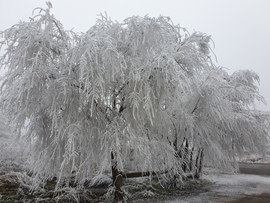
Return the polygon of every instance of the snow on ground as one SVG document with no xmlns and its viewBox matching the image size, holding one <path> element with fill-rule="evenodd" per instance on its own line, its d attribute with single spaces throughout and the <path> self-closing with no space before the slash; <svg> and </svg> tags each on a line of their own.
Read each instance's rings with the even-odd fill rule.
<svg viewBox="0 0 270 203">
<path fill-rule="evenodd" d="M 253 175 L 244 174 L 230 175 L 222 174 L 224 175 L 206 175 L 205 178 L 214 182 L 215 184 L 214 188 L 211 189 L 211 191 L 222 193 L 225 195 L 227 194 L 231 196 L 236 195 L 250 195 L 259 194 L 263 193 L 270 192 L 270 177 L 265 176 Z"/>
<path fill-rule="evenodd" d="M 233 200 L 238 199 L 244 196 L 257 195 L 264 193 L 270 193 L 270 176 L 247 175 L 245 174 L 232 174 L 210 173 L 201 177 L 203 178 L 212 181 L 214 184 L 209 187 L 207 191 L 196 194 L 192 194 L 184 196 L 174 200 L 165 201 L 165 203 L 223 203 L 227 203 Z"/>
</svg>

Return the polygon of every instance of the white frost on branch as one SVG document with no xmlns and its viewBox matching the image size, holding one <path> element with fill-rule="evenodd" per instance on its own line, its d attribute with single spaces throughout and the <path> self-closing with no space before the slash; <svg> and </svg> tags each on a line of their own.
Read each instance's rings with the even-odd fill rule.
<svg viewBox="0 0 270 203">
<path fill-rule="evenodd" d="M 80 34 L 64 30 L 62 24 L 50 14 L 50 4 L 48 9 L 42 10 L 28 22 L 22 22 L 4 31 L 1 45 L 6 44 L 7 48 L 1 60 L 1 67 L 9 69 L 1 85 L 1 109 L 6 112 L 10 120 L 15 123 L 19 134 L 27 123 L 27 135 L 34 145 L 34 149 L 29 166 L 36 176 L 44 180 L 56 176 L 60 179 L 76 171 L 76 180 L 84 181 L 97 172 L 111 170 L 111 153 L 115 154 L 118 170 L 125 171 L 129 163 L 133 163 L 134 169 L 142 171 L 170 171 L 176 174 L 182 174 L 182 165 L 187 158 L 175 155 L 185 138 L 197 150 L 203 148 L 206 154 L 211 158 L 210 162 L 217 166 L 224 166 L 231 160 L 233 147 L 238 153 L 247 148 L 258 149 L 268 140 L 269 114 L 247 108 L 257 100 L 263 101 L 257 90 L 258 75 L 250 71 L 240 71 L 230 76 L 222 69 L 213 65 L 209 56 L 211 37 L 198 31 L 190 35 L 183 29 L 173 24 L 169 18 L 163 16 L 156 18 L 135 16 L 128 18 L 122 23 L 112 21 L 107 16 L 103 16 L 85 33 Z"/>
</svg>

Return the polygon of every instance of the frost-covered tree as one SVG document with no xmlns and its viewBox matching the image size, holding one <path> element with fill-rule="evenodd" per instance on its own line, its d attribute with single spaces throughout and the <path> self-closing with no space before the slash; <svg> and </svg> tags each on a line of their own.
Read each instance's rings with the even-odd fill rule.
<svg viewBox="0 0 270 203">
<path fill-rule="evenodd" d="M 51 15 L 49 9 L 40 9 L 40 13 L 32 18 L 30 22 L 22 22 L 3 32 L 4 40 L 2 44 L 8 45 L 5 54 L 2 58 L 2 67 L 6 67 L 8 71 L 2 85 L 2 109 L 8 112 L 10 120 L 15 121 L 18 133 L 27 124 L 27 135 L 31 140 L 34 146 L 32 169 L 34 173 L 45 178 L 67 174 L 76 171 L 78 180 L 84 180 L 97 171 L 110 169 L 112 159 L 118 170 L 124 171 L 126 163 L 131 159 L 136 170 L 147 171 L 164 171 L 179 166 L 173 147 L 168 142 L 169 131 L 166 126 L 170 116 L 167 112 L 168 106 L 176 99 L 191 91 L 191 75 L 196 71 L 203 68 L 208 61 L 208 57 L 200 49 L 203 42 L 203 35 L 197 33 L 191 36 L 181 37 L 180 28 L 172 24 L 169 18 L 132 17 L 127 19 L 121 24 L 102 16 L 93 27 L 83 34 L 79 34 L 64 30 L 60 22 Z"/>
<path fill-rule="evenodd" d="M 85 33 L 76 33 L 64 30 L 62 24 L 50 14 L 50 3 L 47 9 L 37 8 L 41 11 L 28 22 L 21 22 L 2 32 L 3 38 L 1 44 L 7 47 L 1 59 L 1 67 L 8 70 L 2 82 L 1 93 L 1 108 L 8 114 L 10 121 L 16 123 L 16 130 L 20 135 L 22 128 L 26 128 L 27 134 L 33 149 L 33 153 L 29 166 L 36 177 L 45 180 L 55 176 L 60 180 L 75 172 L 76 181 L 82 182 L 97 173 L 112 170 L 114 181 L 118 177 L 119 171 L 124 172 L 130 167 L 134 170 L 155 172 L 160 173 L 165 172 L 174 177 L 183 173 L 183 163 L 187 163 L 187 158 L 178 153 L 181 143 L 185 138 L 197 149 L 204 150 L 206 154 L 210 154 L 217 167 L 230 156 L 227 146 L 236 146 L 240 151 L 240 138 L 244 137 L 245 148 L 252 144 L 257 148 L 266 138 L 266 133 L 268 114 L 263 118 L 259 112 L 249 110 L 248 106 L 260 97 L 255 86 L 256 75 L 251 72 L 240 72 L 230 76 L 223 70 L 214 66 L 210 58 L 210 36 L 197 32 L 190 34 L 178 26 L 173 24 L 168 17 L 151 18 L 147 16 L 127 18 L 123 23 L 114 22 L 104 15 Z M 254 123 L 254 128 L 248 126 Z M 252 134 L 248 129 L 253 129 Z"/>
<path fill-rule="evenodd" d="M 253 109 L 257 101 L 264 102 L 264 101 L 258 90 L 259 77 L 255 72 L 246 70 L 238 71 L 229 76 L 223 69 L 217 68 L 213 68 L 208 72 L 195 79 L 199 82 L 194 84 L 192 94 L 186 97 L 186 101 L 183 102 L 184 108 L 178 108 L 178 115 L 175 117 L 173 126 L 178 141 L 177 146 L 182 145 L 180 153 L 185 157 L 187 164 L 190 168 L 199 167 L 198 160 L 193 160 L 190 156 L 197 150 L 197 159 L 201 159 L 205 155 L 207 163 L 220 168 L 225 171 L 231 171 L 235 170 L 234 158 L 236 156 L 240 157 L 244 151 L 261 152 L 265 150 L 269 145 L 269 124 L 270 118 L 268 112 L 264 112 Z M 189 142 L 189 148 L 187 153 L 185 146 Z"/>
</svg>

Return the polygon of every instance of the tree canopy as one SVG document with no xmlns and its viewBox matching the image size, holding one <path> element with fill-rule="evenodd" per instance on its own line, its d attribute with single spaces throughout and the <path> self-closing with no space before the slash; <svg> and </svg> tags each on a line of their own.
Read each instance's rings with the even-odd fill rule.
<svg viewBox="0 0 270 203">
<path fill-rule="evenodd" d="M 2 32 L 3 38 L 1 44 L 7 47 L 1 59 L 1 68 L 7 68 L 7 73 L 3 79 L 1 89 L 1 109 L 6 112 L 11 122 L 15 122 L 17 132 L 21 133 L 22 128 L 26 128 L 26 134 L 33 149 L 29 166 L 36 176 L 45 179 L 55 176 L 60 178 L 76 171 L 76 180 L 83 181 L 95 173 L 110 170 L 112 157 L 119 171 L 126 171 L 130 167 L 134 170 L 159 172 L 168 170 L 173 174 L 183 174 L 182 164 L 188 159 L 179 155 L 184 140 L 188 140 L 194 150 L 203 149 L 207 162 L 217 167 L 222 167 L 227 170 L 232 169 L 233 154 L 239 154 L 245 150 L 260 150 L 268 143 L 269 113 L 256 110 L 252 107 L 257 101 L 264 101 L 258 90 L 259 76 L 252 71 L 242 70 L 229 75 L 225 69 L 215 66 L 211 60 L 211 36 L 198 32 L 190 34 L 183 28 L 173 24 L 170 18 L 161 16 L 157 18 L 135 16 L 128 18 L 121 23 L 113 21 L 105 15 L 101 15 L 94 26 L 84 33 L 77 33 L 65 30 L 63 26 L 50 12 L 50 6 L 46 9 L 38 8 L 39 13 L 28 22 L 21 22 Z"/>
</svg>

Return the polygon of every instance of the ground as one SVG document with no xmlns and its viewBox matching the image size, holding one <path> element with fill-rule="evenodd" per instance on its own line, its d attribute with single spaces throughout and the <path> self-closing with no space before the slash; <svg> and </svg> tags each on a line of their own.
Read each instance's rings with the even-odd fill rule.
<svg viewBox="0 0 270 203">
<path fill-rule="evenodd" d="M 214 184 L 209 187 L 208 191 L 197 194 L 188 195 L 184 197 L 180 197 L 175 200 L 166 201 L 166 203 L 203 203 L 201 202 L 210 203 L 228 203 L 234 201 L 232 200 L 240 199 L 244 197 L 255 196 L 259 195 L 263 193 L 268 193 L 270 190 L 270 176 L 264 176 L 245 174 L 238 174 L 230 175 L 232 174 L 213 173 L 211 172 L 206 174 L 201 178 L 203 178 L 213 182 Z M 268 201 L 270 202 L 269 198 Z"/>
<path fill-rule="evenodd" d="M 171 190 L 167 191 L 154 186 L 155 187 L 150 187 L 145 183 L 145 179 L 141 178 L 127 181 L 125 184 L 125 189 L 130 197 L 127 202 L 131 202 L 135 203 L 146 202 L 151 203 L 155 202 L 164 203 L 248 203 L 249 199 L 256 199 L 255 203 L 263 203 L 270 202 L 270 176 L 265 176 L 245 174 L 225 174 L 206 167 L 204 173 L 200 181 L 195 180 L 188 183 L 183 191 Z M 28 189 L 25 187 L 18 187 L 19 182 L 18 179 L 22 179 L 26 177 L 24 173 L 18 172 L 13 172 L 0 176 L 0 203 L 15 202 L 36 202 L 37 200 L 40 202 L 56 202 L 51 200 L 53 193 L 52 191 L 48 192 L 49 190 L 36 192 L 36 194 L 26 195 Z M 98 188 L 91 188 L 86 195 L 92 195 L 92 200 L 89 202 L 110 202 L 110 199 L 106 200 L 107 189 L 102 187 Z M 49 183 L 47 187 L 48 189 L 50 187 Z M 136 187 L 140 188 L 137 191 Z M 101 197 L 93 197 L 96 196 L 103 196 Z"/>
</svg>

